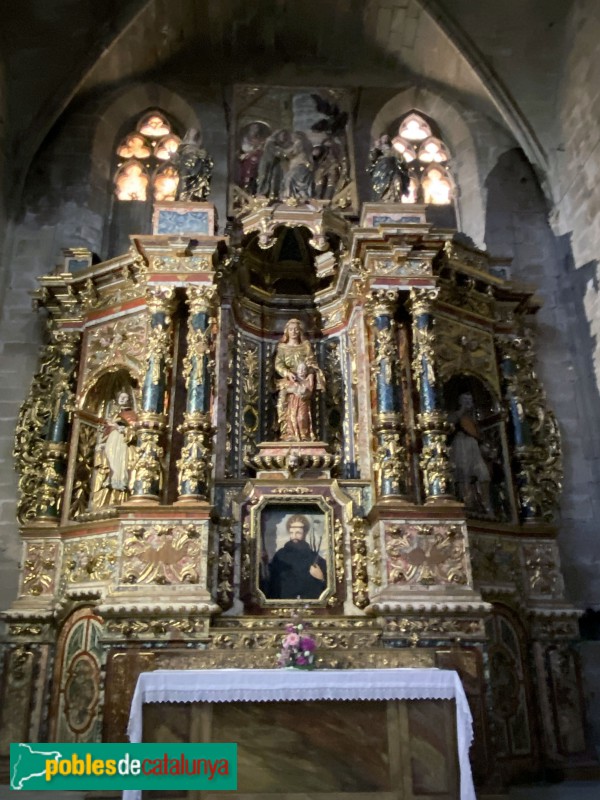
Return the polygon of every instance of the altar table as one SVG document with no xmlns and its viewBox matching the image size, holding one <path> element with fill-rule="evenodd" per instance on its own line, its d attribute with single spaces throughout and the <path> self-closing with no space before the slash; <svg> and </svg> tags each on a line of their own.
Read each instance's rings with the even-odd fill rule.
<svg viewBox="0 0 600 800">
<path fill-rule="evenodd" d="M 472 717 L 461 682 L 456 672 L 450 670 L 409 668 L 411 669 L 301 670 L 225 669 L 192 671 L 180 670 L 162 670 L 140 674 L 132 702 L 128 731 L 130 742 L 141 742 L 143 730 L 142 709 L 147 703 L 194 704 L 231 704 L 226 728 L 217 728 L 214 741 L 225 741 L 222 731 L 233 732 L 228 741 L 236 741 L 236 734 L 255 724 L 256 715 L 243 716 L 252 707 L 261 712 L 270 709 L 275 747 L 282 746 L 282 760 L 288 750 L 295 747 L 298 761 L 306 750 L 300 750 L 285 726 L 291 715 L 284 709 L 301 710 L 292 703 L 302 703 L 309 707 L 317 706 L 317 716 L 303 730 L 303 749 L 313 737 L 321 739 L 321 747 L 351 729 L 354 747 L 380 727 L 379 720 L 392 720 L 398 730 L 403 726 L 401 717 L 395 717 L 389 701 L 455 701 L 455 739 L 458 756 L 461 800 L 475 800 L 468 750 L 472 740 Z M 443 721 L 435 716 L 435 704 L 420 706 L 434 714 L 429 723 L 423 715 L 413 723 L 413 728 L 443 727 Z M 419 745 L 422 763 L 435 759 L 436 752 L 425 738 Z M 363 798 L 374 793 L 363 791 L 330 791 L 338 798 L 345 794 Z M 139 800 L 140 792 L 123 792 L 123 800 Z M 375 746 L 371 749 L 392 770 L 388 757 L 377 752 L 380 748 Z M 378 792 L 379 797 L 392 798 L 393 783 L 384 791 Z M 394 780 L 401 781 L 406 771 L 406 758 L 403 770 L 397 767 Z M 302 796 L 327 796 L 323 791 L 301 791 Z M 411 735 L 405 716 L 403 736 Z M 252 791 L 252 796 L 269 796 L 270 789 L 263 793 Z M 437 792 L 424 790 L 416 794 L 425 797 Z M 279 790 L 277 795 L 290 797 L 295 793 Z M 258 748 L 260 737 L 256 732 L 253 742 Z M 157 719 L 168 717 L 166 707 Z M 304 713 L 292 713 L 292 717 L 300 719 Z M 264 721 L 255 730 L 266 730 Z M 358 749 L 351 759 L 361 758 Z M 277 723 L 284 726 L 279 737 Z M 381 767 L 367 764 L 375 772 Z M 412 789 L 402 796 L 413 796 Z M 346 710 L 350 722 L 345 723 Z M 265 707 L 268 702 L 278 705 Z M 303 768 L 310 767 L 310 760 Z"/>
</svg>

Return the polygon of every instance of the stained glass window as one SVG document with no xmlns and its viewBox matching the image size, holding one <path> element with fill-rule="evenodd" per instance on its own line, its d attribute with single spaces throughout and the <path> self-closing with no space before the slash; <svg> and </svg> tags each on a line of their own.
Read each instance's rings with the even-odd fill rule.
<svg viewBox="0 0 600 800">
<path fill-rule="evenodd" d="M 139 162 L 134 160 L 124 164 L 119 168 L 115 177 L 116 195 L 119 200 L 129 201 L 136 200 L 144 201 L 147 199 L 148 175 L 143 165 Z"/>
<path fill-rule="evenodd" d="M 169 161 L 177 149 L 181 139 L 173 132 L 170 122 L 159 110 L 142 115 L 134 130 L 127 134 L 116 148 L 117 164 L 114 181 L 116 199 L 123 201 L 143 201 L 147 200 L 166 201 L 174 200 L 178 181 L 177 167 Z"/>
<path fill-rule="evenodd" d="M 418 114 L 413 112 L 407 115 L 400 124 L 398 135 L 410 142 L 419 142 L 431 136 L 432 134 L 430 127 L 424 119 Z"/>
<path fill-rule="evenodd" d="M 440 205 L 451 203 L 452 185 L 444 167 L 433 166 L 424 172 L 422 179 L 423 197 L 425 203 Z"/>
<path fill-rule="evenodd" d="M 155 200 L 161 202 L 174 200 L 179 180 L 179 176 L 176 168 L 171 165 L 166 165 L 157 172 L 154 179 L 154 196 Z"/>
<path fill-rule="evenodd" d="M 401 120 L 397 130 L 397 134 L 392 140 L 394 148 L 402 154 L 408 166 L 411 177 L 409 195 L 402 198 L 403 203 L 422 203 L 440 205 L 447 205 L 453 202 L 455 185 L 448 167 L 450 156 L 448 149 L 441 139 L 434 135 L 431 124 L 414 110 L 408 114 Z"/>
</svg>

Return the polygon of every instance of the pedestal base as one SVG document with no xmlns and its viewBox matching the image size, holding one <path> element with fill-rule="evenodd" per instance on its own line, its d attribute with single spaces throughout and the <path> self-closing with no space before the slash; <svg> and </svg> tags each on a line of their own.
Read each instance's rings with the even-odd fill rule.
<svg viewBox="0 0 600 800">
<path fill-rule="evenodd" d="M 269 478 L 280 477 L 286 479 L 292 477 L 313 478 L 330 478 L 332 469 L 339 463 L 339 457 L 328 452 L 326 443 L 319 441 L 312 442 L 308 441 L 298 442 L 280 441 L 282 442 L 263 442 L 258 445 L 258 451 L 247 457 L 246 464 L 257 470 L 257 478 Z"/>
</svg>

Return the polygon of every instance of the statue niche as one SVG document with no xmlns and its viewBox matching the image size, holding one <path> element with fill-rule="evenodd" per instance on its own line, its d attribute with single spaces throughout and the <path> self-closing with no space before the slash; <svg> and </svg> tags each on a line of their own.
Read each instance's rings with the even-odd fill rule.
<svg viewBox="0 0 600 800">
<path fill-rule="evenodd" d="M 277 347 L 275 357 L 275 370 L 279 378 L 277 382 L 278 397 L 277 402 L 277 418 L 279 429 L 279 438 L 283 441 L 314 441 L 316 437 L 313 429 L 311 406 L 315 391 L 322 391 L 325 387 L 325 380 L 322 372 L 318 365 L 312 345 L 306 337 L 302 322 L 294 318 L 286 324 L 283 335 Z"/>
<path fill-rule="evenodd" d="M 130 397 L 128 391 L 120 391 L 115 398 L 106 402 L 103 412 L 103 418 L 98 427 L 98 436 L 95 451 L 91 498 L 91 509 L 120 504 L 128 498 L 131 488 L 135 450 L 134 443 L 134 426 L 136 415 L 132 408 Z"/>
<path fill-rule="evenodd" d="M 125 369 L 102 375 L 86 395 L 83 406 L 77 413 L 79 420 L 78 454 L 70 512 L 72 519 L 94 513 L 105 508 L 120 505 L 129 498 L 133 481 L 136 456 L 135 438 L 137 418 L 135 392 L 132 379 Z"/>
<path fill-rule="evenodd" d="M 510 518 L 509 494 L 506 482 L 505 459 L 505 440 L 500 406 L 483 382 L 473 376 L 461 375 L 450 379 L 445 386 L 444 393 L 449 422 L 454 427 L 449 439 L 449 451 L 453 472 L 455 495 L 464 503 L 469 516 L 506 520 Z"/>
</svg>

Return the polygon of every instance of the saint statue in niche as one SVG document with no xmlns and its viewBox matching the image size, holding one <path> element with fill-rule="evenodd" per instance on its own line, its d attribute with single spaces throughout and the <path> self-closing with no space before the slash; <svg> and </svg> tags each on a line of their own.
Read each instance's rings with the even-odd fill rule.
<svg viewBox="0 0 600 800">
<path fill-rule="evenodd" d="M 402 155 L 394 148 L 389 135 L 382 135 L 374 144 L 369 154 L 370 164 L 368 170 L 371 176 L 373 200 L 381 202 L 399 203 L 404 195 L 408 196 L 410 188 L 410 177 L 406 162 Z"/>
<path fill-rule="evenodd" d="M 322 391 L 325 387 L 324 376 L 317 363 L 314 351 L 304 332 L 304 326 L 299 319 L 290 319 L 286 325 L 280 342 L 277 347 L 275 358 L 275 370 L 279 378 L 277 385 L 278 392 L 277 411 L 280 439 L 284 441 L 314 441 L 315 437 L 311 413 L 311 402 L 316 390 Z"/>
<path fill-rule="evenodd" d="M 213 161 L 201 144 L 201 134 L 197 129 L 189 128 L 171 159 L 179 171 L 179 180 L 175 200 L 180 201 L 205 201 L 209 195 L 213 165 Z"/>
<path fill-rule="evenodd" d="M 459 408 L 449 416 L 449 421 L 455 425 L 455 432 L 450 444 L 450 458 L 453 465 L 455 480 L 460 498 L 469 509 L 482 512 L 493 517 L 490 494 L 490 472 L 482 453 L 483 439 L 476 420 L 473 396 L 469 391 L 459 396 Z"/>
<path fill-rule="evenodd" d="M 128 498 L 131 488 L 134 459 L 134 426 L 137 416 L 131 407 L 128 393 L 123 391 L 118 393 L 116 400 L 108 403 L 106 417 L 103 423 L 94 456 L 94 474 L 90 505 L 92 509 L 122 503 Z"/>
</svg>

